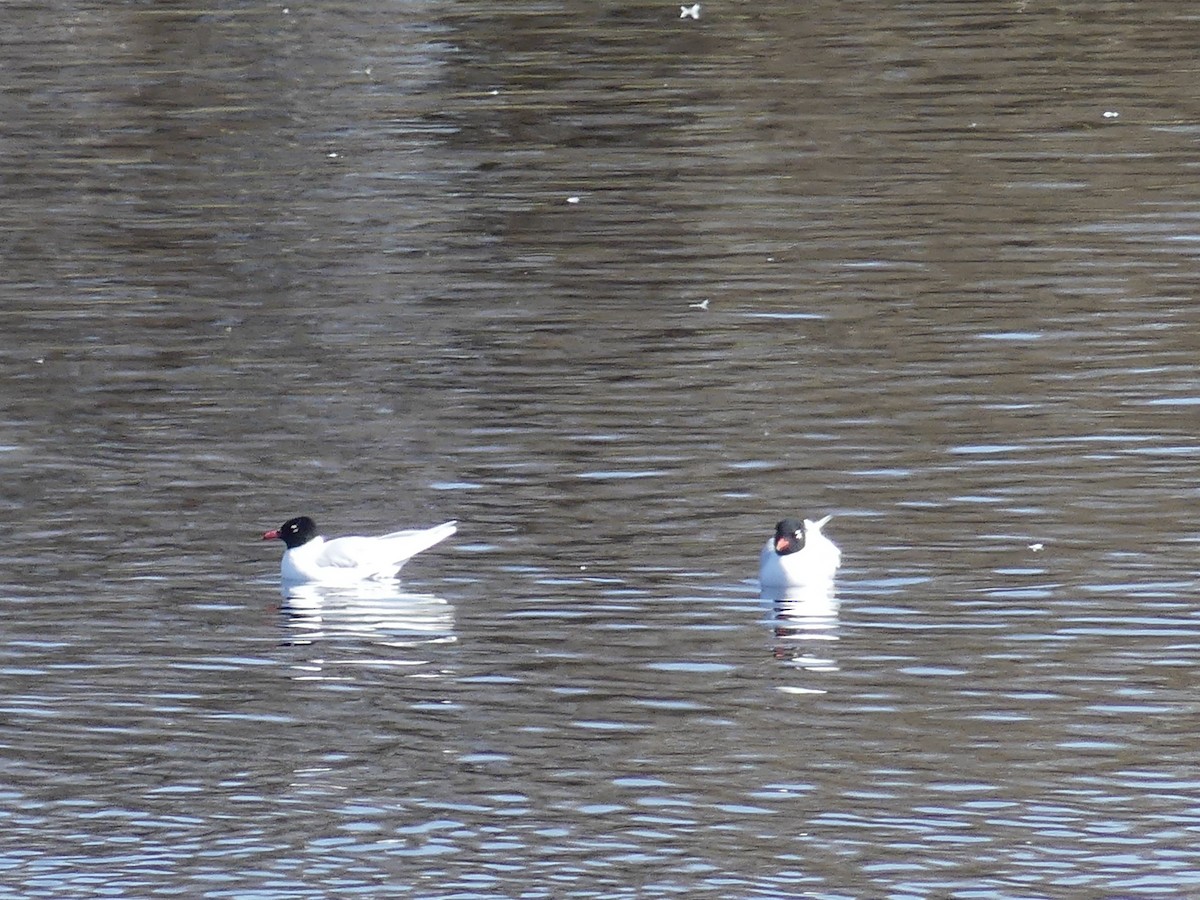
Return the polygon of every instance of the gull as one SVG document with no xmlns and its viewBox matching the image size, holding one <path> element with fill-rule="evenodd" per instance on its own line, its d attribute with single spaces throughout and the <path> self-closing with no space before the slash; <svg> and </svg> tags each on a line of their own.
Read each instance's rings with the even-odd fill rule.
<svg viewBox="0 0 1200 900">
<path fill-rule="evenodd" d="M 840 564 L 840 551 L 835 544 L 822 534 L 822 529 L 832 517 L 827 516 L 816 521 L 805 519 L 801 522 L 786 518 L 777 523 L 774 536 L 768 539 L 760 555 L 760 588 L 780 588 L 811 587 L 830 584 Z"/>
<path fill-rule="evenodd" d="M 281 563 L 281 580 L 286 584 L 320 584 L 346 586 L 369 580 L 394 578 L 403 564 L 410 558 L 455 533 L 457 523 L 449 522 L 431 528 L 402 530 L 376 537 L 344 537 L 326 541 L 318 532 L 315 522 L 306 515 L 287 520 L 279 529 L 264 532 L 262 540 L 282 540 L 286 547 Z"/>
</svg>

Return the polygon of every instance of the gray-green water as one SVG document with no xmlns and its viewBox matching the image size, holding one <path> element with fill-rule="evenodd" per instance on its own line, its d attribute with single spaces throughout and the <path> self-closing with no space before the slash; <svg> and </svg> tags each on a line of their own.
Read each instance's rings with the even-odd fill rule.
<svg viewBox="0 0 1200 900">
<path fill-rule="evenodd" d="M 1197 18 L 1187 3 L 705 3 L 696 22 L 667 2 L 442 2 L 356 4 L 11 3 L 0 23 L 5 128 L 0 132 L 0 455 L 5 542 L 0 555 L 0 886 L 19 897 L 892 898 L 1186 897 L 1200 893 L 1196 746 L 1198 358 Z M 279 607 L 278 549 L 257 534 L 305 511 L 331 535 L 460 520 L 460 535 L 410 564 L 402 591 Z M 845 561 L 832 609 L 776 607 L 756 599 L 756 553 L 777 517 L 829 512 Z"/>
</svg>

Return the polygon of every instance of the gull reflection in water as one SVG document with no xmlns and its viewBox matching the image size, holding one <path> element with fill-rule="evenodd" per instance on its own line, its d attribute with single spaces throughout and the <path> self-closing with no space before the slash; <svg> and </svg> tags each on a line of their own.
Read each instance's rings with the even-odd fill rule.
<svg viewBox="0 0 1200 900">
<path fill-rule="evenodd" d="M 340 638 L 355 638 L 375 644 L 400 648 L 455 641 L 453 606 L 436 595 L 406 591 L 398 580 L 368 581 L 356 586 L 335 588 L 315 585 L 284 586 L 281 609 L 291 630 L 290 644 L 308 644 Z"/>
<path fill-rule="evenodd" d="M 838 671 L 837 661 L 832 655 L 833 645 L 838 639 L 838 605 L 833 580 L 824 583 L 775 589 L 763 589 L 760 598 L 771 603 L 774 657 L 787 661 L 796 667 L 810 671 Z"/>
</svg>

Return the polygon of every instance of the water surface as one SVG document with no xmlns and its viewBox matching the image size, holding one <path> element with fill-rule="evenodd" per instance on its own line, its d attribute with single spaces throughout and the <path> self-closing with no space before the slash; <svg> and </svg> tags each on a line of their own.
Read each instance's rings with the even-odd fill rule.
<svg viewBox="0 0 1200 900">
<path fill-rule="evenodd" d="M 329 3 L 287 5 L 67 4 L 13 6 L 1 27 L 8 110 L 0 197 L 4 495 L 0 884 L 21 897 L 874 897 L 1186 896 L 1200 891 L 1194 740 L 1197 340 L 1196 19 L 1182 4 L 703 4 L 699 21 L 661 3 Z M 257 535 L 302 512 L 333 535 L 459 520 L 460 534 L 406 566 L 404 582 L 367 595 L 280 598 L 277 548 Z M 828 514 L 844 560 L 835 598 L 782 604 L 758 599 L 756 553 L 778 517 Z"/>
</svg>

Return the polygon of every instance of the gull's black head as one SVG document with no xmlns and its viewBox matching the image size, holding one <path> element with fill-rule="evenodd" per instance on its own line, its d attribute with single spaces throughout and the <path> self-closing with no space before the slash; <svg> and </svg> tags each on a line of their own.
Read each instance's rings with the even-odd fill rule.
<svg viewBox="0 0 1200 900">
<path fill-rule="evenodd" d="M 265 532 L 262 536 L 262 540 L 269 540 L 278 539 L 283 541 L 289 550 L 303 545 L 318 535 L 314 520 L 309 517 L 301 516 L 290 519 L 277 529 Z"/>
<path fill-rule="evenodd" d="M 804 529 L 803 524 L 791 519 L 784 519 L 777 523 L 773 543 L 776 554 L 783 556 L 799 551 L 804 547 Z"/>
</svg>

